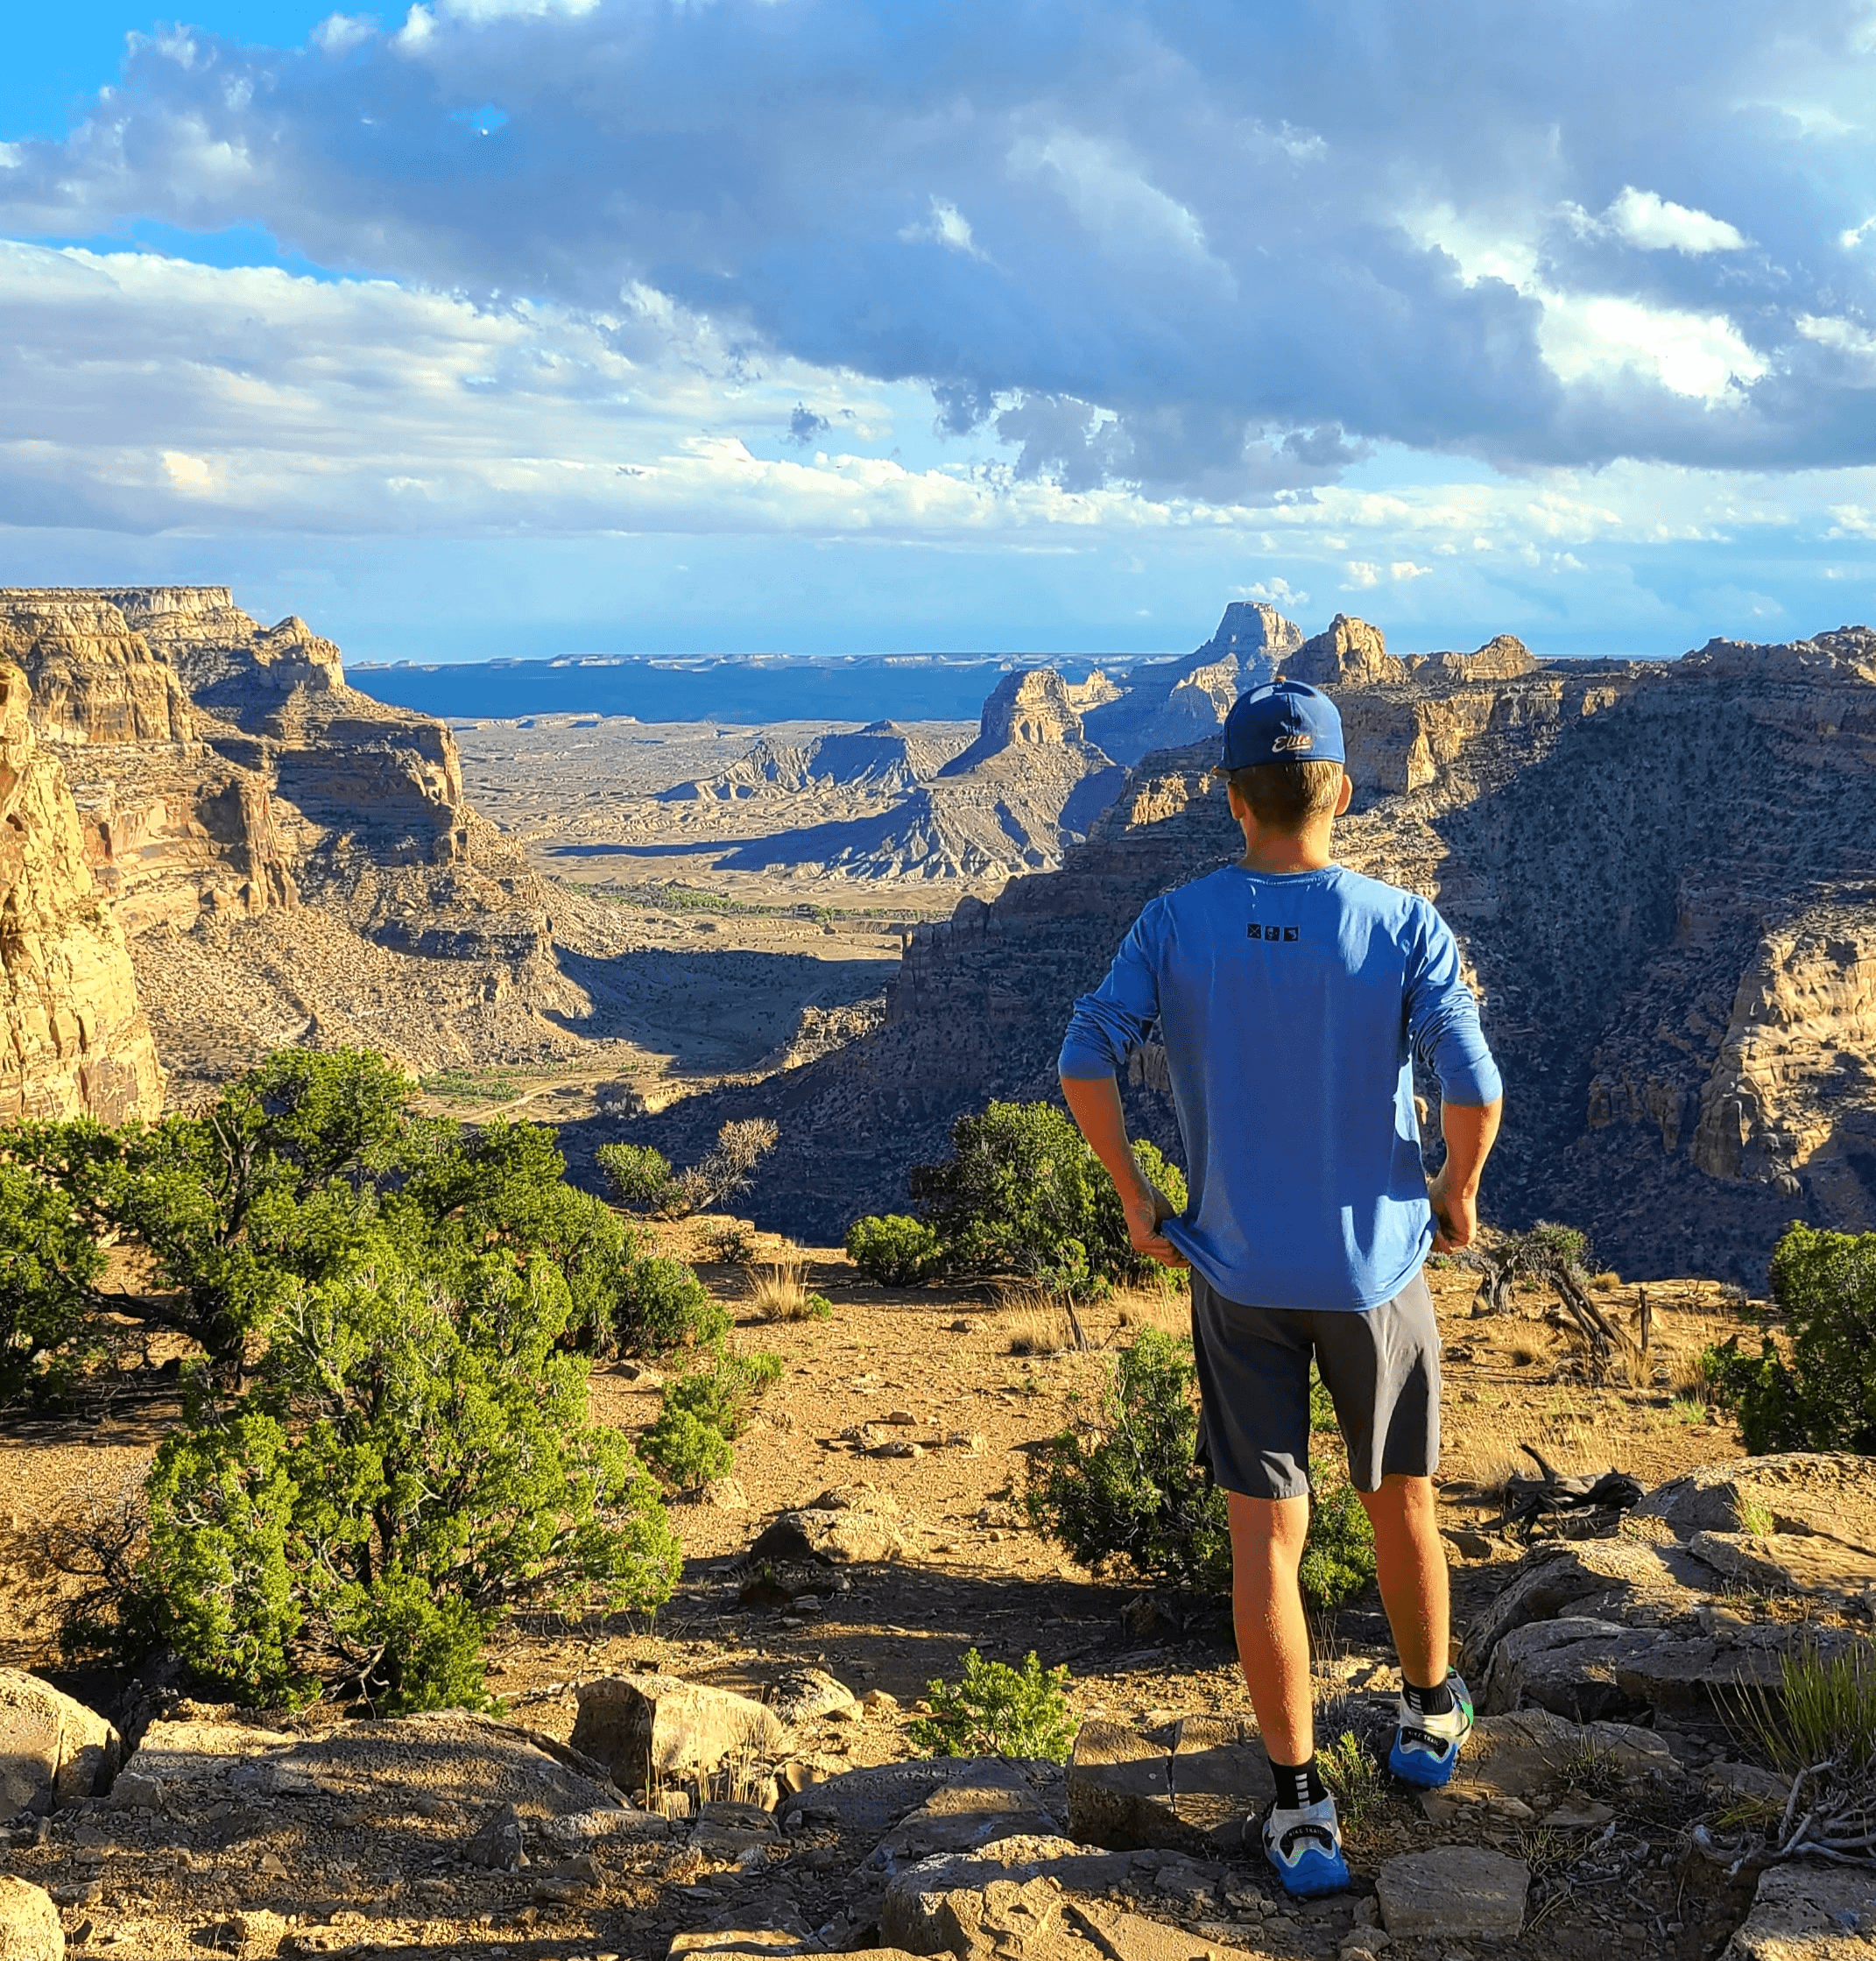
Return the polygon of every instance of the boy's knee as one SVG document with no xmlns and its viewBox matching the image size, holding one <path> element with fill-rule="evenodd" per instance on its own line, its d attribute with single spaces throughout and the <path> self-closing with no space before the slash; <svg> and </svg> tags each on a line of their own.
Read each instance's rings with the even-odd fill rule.
<svg viewBox="0 0 1876 1961">
<path fill-rule="evenodd" d="M 1258 1499 L 1231 1492 L 1227 1496 L 1228 1516 L 1235 1555 L 1240 1561 L 1263 1552 L 1299 1555 L 1308 1534 L 1309 1501 L 1307 1496 L 1277 1499 Z"/>
<path fill-rule="evenodd" d="M 1435 1499 L 1431 1477 L 1393 1474 L 1385 1476 L 1378 1490 L 1358 1493 L 1373 1525 L 1431 1525 L 1435 1515 Z"/>
</svg>

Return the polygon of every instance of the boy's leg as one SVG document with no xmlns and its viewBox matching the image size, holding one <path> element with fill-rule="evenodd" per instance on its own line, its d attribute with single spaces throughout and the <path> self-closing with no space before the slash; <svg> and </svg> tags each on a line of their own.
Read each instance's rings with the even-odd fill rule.
<svg viewBox="0 0 1876 1961">
<path fill-rule="evenodd" d="M 1449 1576 L 1444 1548 L 1436 1527 L 1431 1478 L 1388 1473 L 1377 1490 L 1358 1493 L 1375 1532 L 1378 1583 L 1407 1682 L 1418 1688 L 1430 1688 L 1445 1681 L 1449 1646 Z"/>
<path fill-rule="evenodd" d="M 1240 1661 L 1263 1739 L 1272 1761 L 1290 1767 L 1308 1764 L 1314 1756 L 1309 1643 L 1297 1575 L 1309 1524 L 1308 1496 L 1273 1499 L 1257 1499 L 1227 1493 L 1233 1562 L 1233 1619 Z"/>
</svg>

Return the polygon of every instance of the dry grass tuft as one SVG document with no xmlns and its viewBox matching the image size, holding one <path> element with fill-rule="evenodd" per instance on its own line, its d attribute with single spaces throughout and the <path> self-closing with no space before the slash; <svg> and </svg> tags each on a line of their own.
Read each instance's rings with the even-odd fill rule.
<svg viewBox="0 0 1876 1961">
<path fill-rule="evenodd" d="M 822 1317 L 820 1297 L 808 1290 L 805 1282 L 806 1267 L 800 1261 L 779 1259 L 770 1264 L 765 1272 L 754 1277 L 748 1297 L 751 1309 L 760 1321 L 774 1323 L 800 1322 Z"/>
<path fill-rule="evenodd" d="M 1189 1335 L 1191 1329 L 1190 1297 L 1183 1292 L 1168 1292 L 1156 1287 L 1123 1290 L 1115 1296 L 1118 1327 L 1125 1331 L 1152 1329 L 1174 1337 Z"/>
<path fill-rule="evenodd" d="M 1059 1299 L 1046 1287 L 1033 1283 L 1005 1286 L 998 1290 L 994 1302 L 998 1311 L 998 1327 L 1008 1340 L 1007 1352 L 1015 1357 L 1052 1356 L 1076 1346 L 1073 1325 Z"/>
</svg>

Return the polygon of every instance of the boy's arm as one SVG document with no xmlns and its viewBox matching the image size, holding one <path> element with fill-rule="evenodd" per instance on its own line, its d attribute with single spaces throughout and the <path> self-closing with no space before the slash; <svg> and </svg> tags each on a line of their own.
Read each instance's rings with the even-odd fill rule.
<svg viewBox="0 0 1876 1961">
<path fill-rule="evenodd" d="M 1428 1186 L 1428 1200 L 1435 1219 L 1435 1252 L 1449 1252 L 1470 1245 L 1478 1230 L 1478 1199 L 1481 1173 L 1497 1137 L 1502 1112 L 1502 1080 L 1479 1026 L 1477 1003 L 1463 976 L 1456 940 L 1438 912 L 1428 905 L 1423 914 L 1426 931 L 1408 983 L 1407 1031 L 1414 1055 L 1440 1082 L 1446 1160 Z"/>
<path fill-rule="evenodd" d="M 1143 1174 L 1128 1144 L 1117 1080 L 1110 1076 L 1100 1077 L 1061 1077 L 1061 1085 L 1067 1105 L 1089 1145 L 1114 1182 L 1126 1221 L 1130 1241 L 1136 1251 L 1167 1266 L 1183 1268 L 1190 1263 L 1159 1231 L 1160 1222 L 1176 1215 L 1170 1200 Z"/>
<path fill-rule="evenodd" d="M 1482 1170 L 1498 1134 L 1503 1106 L 1501 1097 L 1478 1106 L 1442 1103 L 1441 1125 L 1446 1146 L 1446 1159 L 1428 1186 L 1428 1198 L 1436 1224 L 1434 1250 L 1444 1253 L 1470 1245 L 1478 1230 L 1478 1196 Z"/>
</svg>

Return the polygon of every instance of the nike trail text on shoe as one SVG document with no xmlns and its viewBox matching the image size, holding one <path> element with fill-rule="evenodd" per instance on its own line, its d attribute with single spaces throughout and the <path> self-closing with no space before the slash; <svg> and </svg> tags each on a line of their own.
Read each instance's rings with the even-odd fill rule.
<svg viewBox="0 0 1876 1961">
<path fill-rule="evenodd" d="M 1268 1807 L 1260 1821 L 1246 1826 L 1247 1838 L 1253 1829 L 1259 1830 L 1266 1857 L 1275 1870 L 1286 1894 L 1295 1898 L 1314 1898 L 1343 1891 L 1351 1884 L 1333 1798 L 1326 1797 L 1299 1808 Z"/>
<path fill-rule="evenodd" d="M 1474 1725 L 1474 1710 L 1468 1689 L 1456 1671 L 1449 1671 L 1442 1686 L 1432 1691 L 1406 1688 L 1398 1701 L 1396 1734 L 1389 1754 L 1389 1768 L 1397 1777 L 1415 1787 L 1430 1789 L 1444 1786 L 1451 1778 L 1465 1739 Z"/>
</svg>

